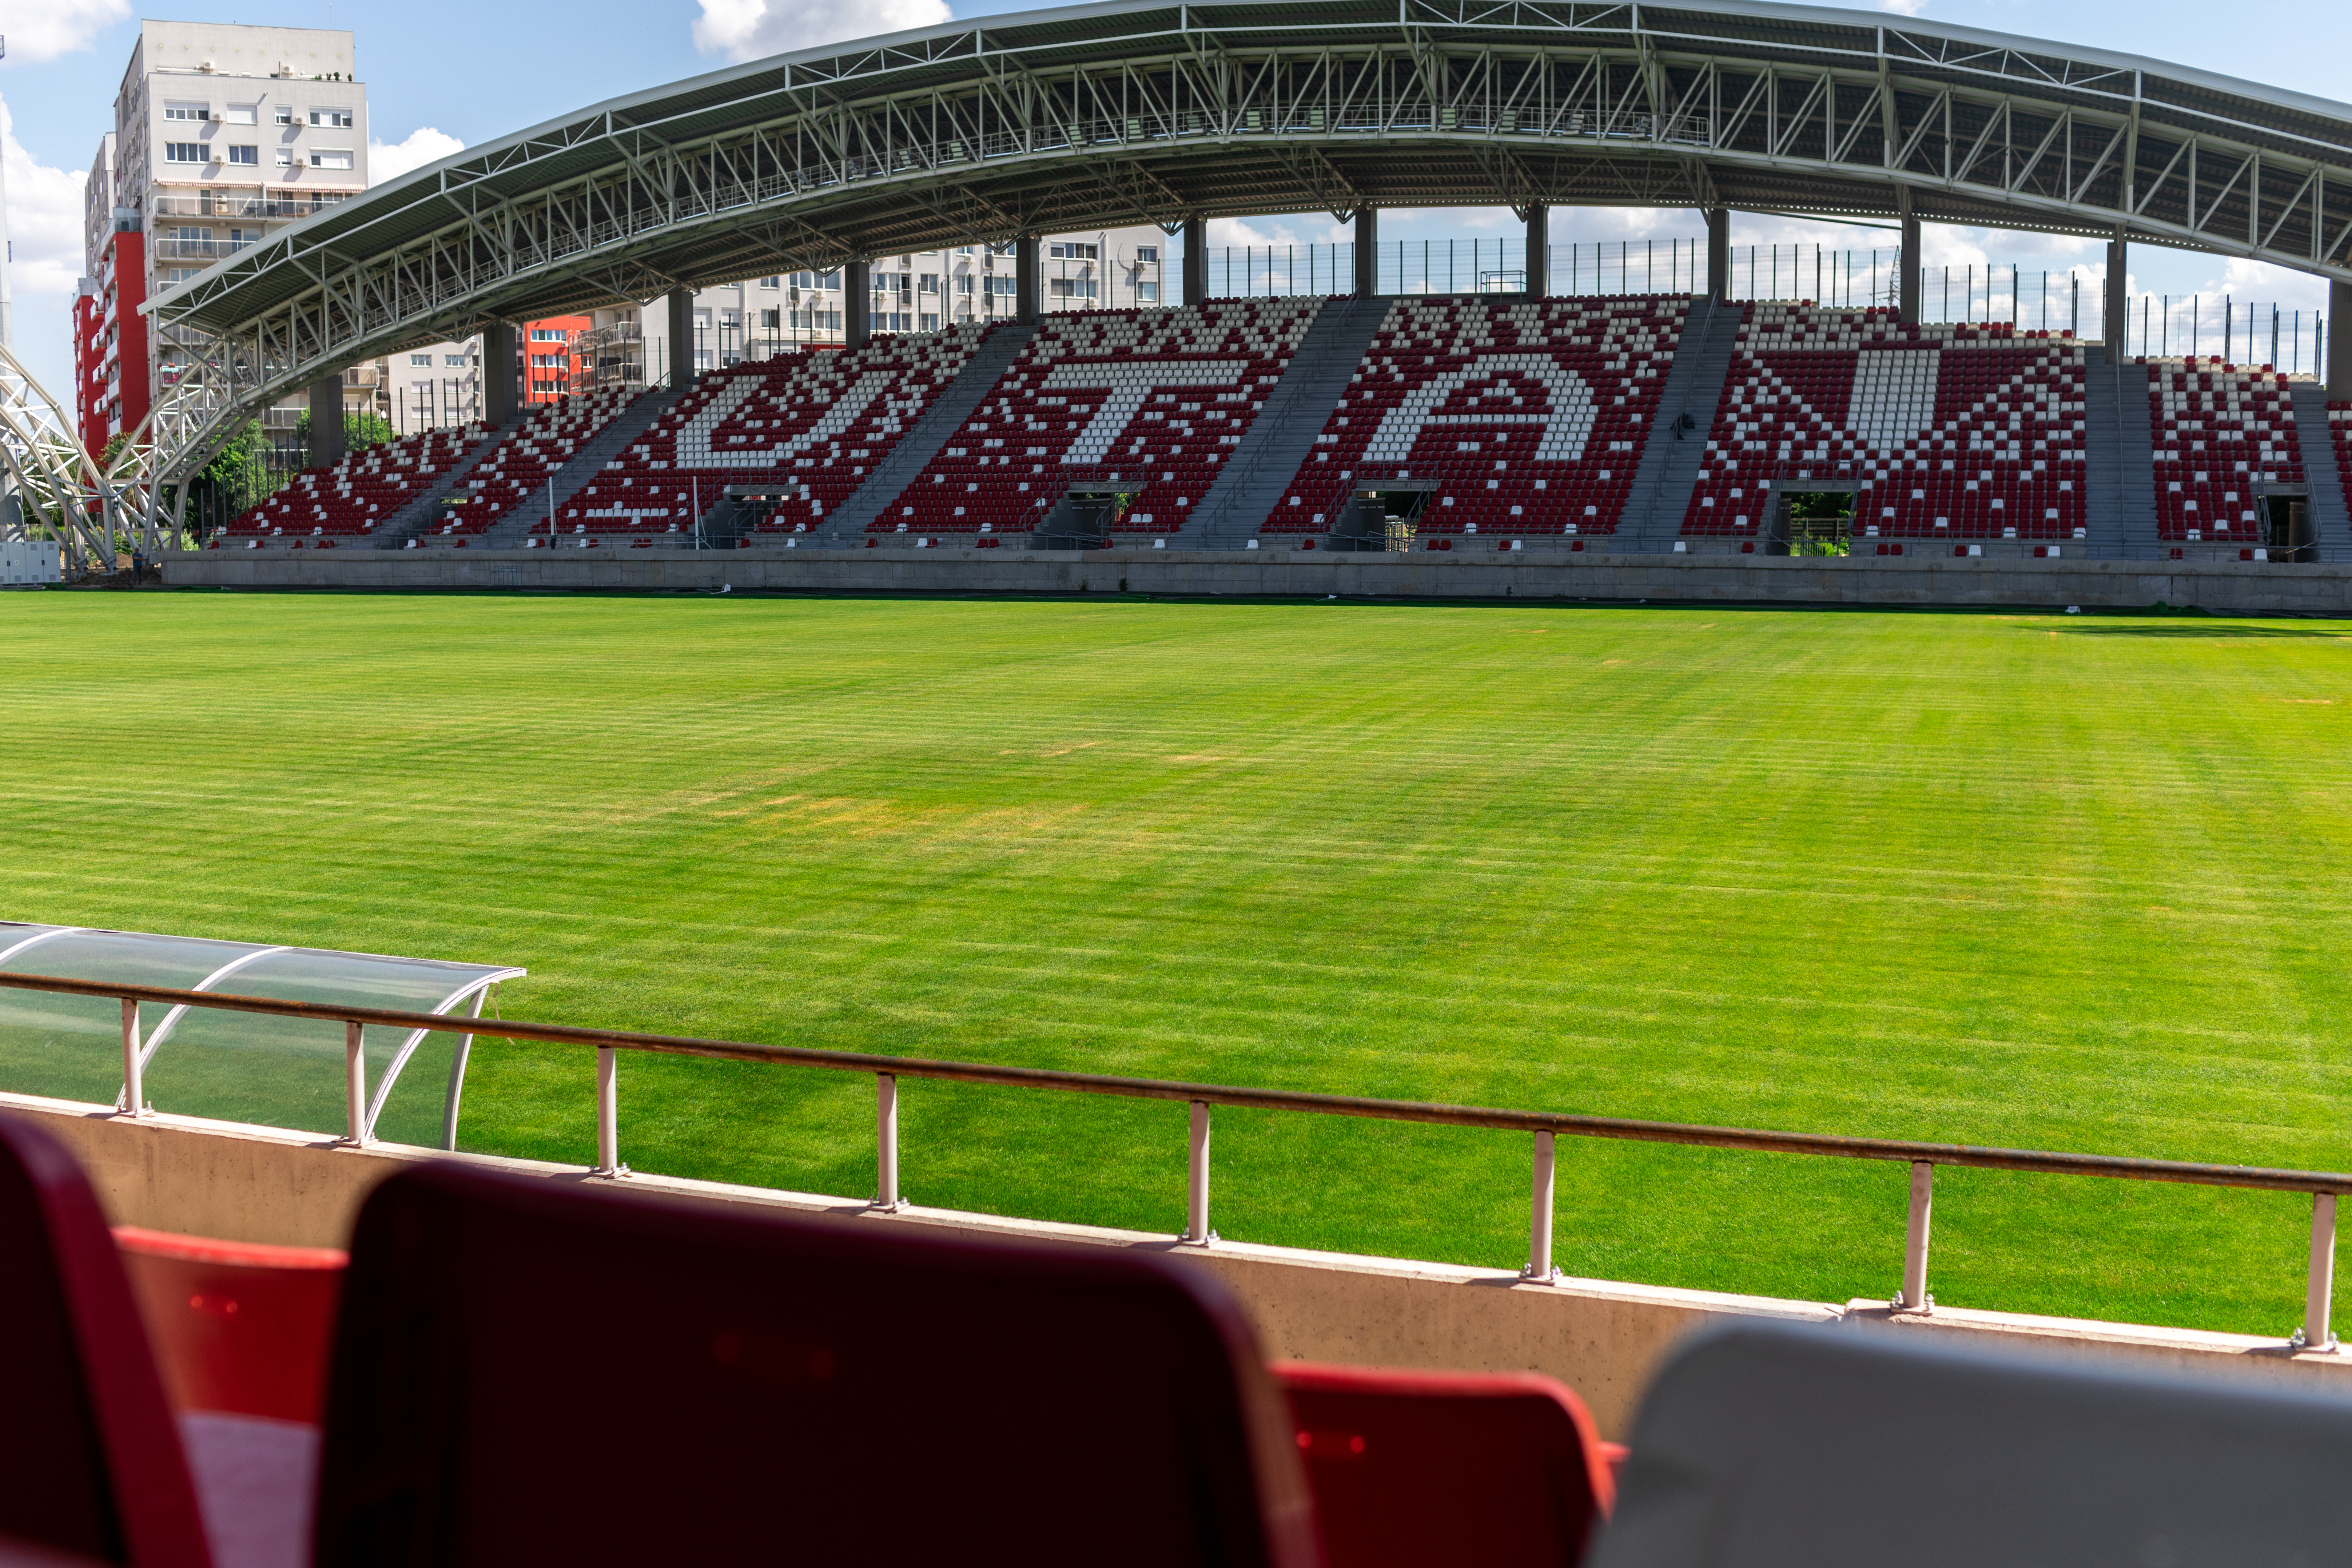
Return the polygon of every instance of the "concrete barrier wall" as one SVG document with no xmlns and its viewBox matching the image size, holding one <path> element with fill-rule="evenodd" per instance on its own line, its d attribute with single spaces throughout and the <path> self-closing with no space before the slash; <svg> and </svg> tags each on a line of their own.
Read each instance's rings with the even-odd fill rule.
<svg viewBox="0 0 2352 1568">
<path fill-rule="evenodd" d="M 878 1215 L 855 1199 L 635 1174 L 627 1185 L 684 1199 L 835 1217 L 842 1222 L 1158 1251 L 1213 1274 L 1243 1301 L 1270 1357 L 1460 1370 L 1535 1370 L 1559 1377 L 1582 1394 L 1604 1434 L 1622 1437 L 1659 1362 L 1682 1337 L 1715 1320 L 1755 1316 L 1919 1334 L 2074 1360 L 2352 1390 L 2352 1358 L 2289 1352 L 2278 1340 L 1940 1309 L 1930 1318 L 1892 1317 L 1883 1303 L 1807 1302 L 1574 1279 L 1542 1286 L 1493 1270 L 1222 1242 L 1195 1249 L 1161 1236 L 919 1208 Z M 446 1159 L 547 1180 L 603 1184 L 581 1168 L 386 1145 L 354 1150 L 314 1134 L 170 1116 L 122 1117 L 101 1106 L 0 1094 L 0 1110 L 32 1116 L 81 1158 L 113 1223 L 235 1239 L 308 1246 L 346 1246 L 357 1208 L 378 1182 L 414 1161 Z"/>
<path fill-rule="evenodd" d="M 161 569 L 168 584 L 262 588 L 618 590 L 714 590 L 851 594 L 1145 594 L 1183 596 L 1309 596 L 1645 601 L 2141 609 L 2158 604 L 2242 615 L 2342 615 L 2352 611 L 2352 563 L 2173 563 L 2008 558 L 1780 558 L 1717 553 L 1644 555 L 1533 551 L 1507 555 L 1121 550 L 1074 552 L 958 549 L 772 550 L 704 552 L 604 548 L 593 551 L 213 551 L 165 556 Z"/>
</svg>

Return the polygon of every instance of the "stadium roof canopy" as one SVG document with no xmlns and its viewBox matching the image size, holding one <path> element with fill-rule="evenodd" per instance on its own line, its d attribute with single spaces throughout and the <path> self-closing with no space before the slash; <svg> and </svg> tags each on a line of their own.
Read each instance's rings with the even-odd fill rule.
<svg viewBox="0 0 2352 1568">
<path fill-rule="evenodd" d="M 1672 5 L 1584 4 L 1572 0 L 1270 0 L 1217 5 L 1125 0 L 981 19 L 776 57 L 587 108 L 384 184 L 215 266 L 151 306 L 192 345 L 211 341 L 244 408 L 362 358 L 513 321 L 652 298 L 667 290 L 960 244 L 1123 224 L 1387 205 L 1681 205 L 1872 219 L 1910 209 L 1931 221 L 2130 237 L 2282 264 L 2352 281 L 2352 107 L 2136 57 L 1865 12 L 1722 0 Z"/>
</svg>

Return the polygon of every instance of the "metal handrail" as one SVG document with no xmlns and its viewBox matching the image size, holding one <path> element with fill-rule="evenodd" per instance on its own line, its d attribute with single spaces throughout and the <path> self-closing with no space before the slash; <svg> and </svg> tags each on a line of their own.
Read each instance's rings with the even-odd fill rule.
<svg viewBox="0 0 2352 1568">
<path fill-rule="evenodd" d="M 1551 1263 L 1554 1142 L 1561 1135 L 1902 1163 L 1912 1167 L 1903 1284 L 1895 1310 L 1926 1314 L 1933 1304 L 1925 1288 L 1933 1169 L 1942 1165 L 2312 1194 L 2314 1209 L 2305 1324 L 2289 1342 L 2301 1349 L 2333 1350 L 2329 1329 L 2336 1198 L 2352 1191 L 2351 1173 L 1762 1130 L 1242 1087 L 506 1020 L 468 1017 L 461 1033 L 597 1049 L 598 1160 L 593 1173 L 617 1179 L 629 1173 L 617 1156 L 617 1055 L 625 1050 L 873 1073 L 877 1079 L 877 1192 L 873 1206 L 892 1213 L 905 1206 L 898 1192 L 897 1079 L 937 1079 L 1181 1102 L 1191 1107 L 1186 1244 L 1204 1247 L 1216 1238 L 1208 1225 L 1210 1115 L 1213 1107 L 1288 1111 L 1529 1132 L 1535 1141 L 1529 1260 L 1522 1277 L 1547 1283 L 1559 1277 Z M 123 1007 L 127 1116 L 151 1114 L 138 1094 L 139 1007 L 147 1003 L 310 1019 L 345 1025 L 350 1112 L 346 1143 L 367 1143 L 362 1033 L 367 1026 L 452 1033 L 452 1018 L 442 1015 L 22 973 L 0 973 L 0 988 L 114 999 Z"/>
</svg>

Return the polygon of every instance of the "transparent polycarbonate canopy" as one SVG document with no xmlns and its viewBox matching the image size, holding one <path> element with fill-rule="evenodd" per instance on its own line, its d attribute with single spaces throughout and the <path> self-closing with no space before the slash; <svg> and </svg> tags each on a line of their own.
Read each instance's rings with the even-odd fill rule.
<svg viewBox="0 0 2352 1568">
<path fill-rule="evenodd" d="M 63 926 L 0 922 L 0 972 L 446 1015 L 459 1022 L 449 1030 L 370 1031 L 365 1039 L 368 1134 L 386 1141 L 453 1149 L 472 1036 L 462 1018 L 479 1016 L 491 985 L 527 973 L 520 968 Z M 142 1019 L 143 1097 L 159 1110 L 330 1133 L 346 1131 L 346 1038 L 341 1023 L 182 1006 L 149 1006 Z M 123 1027 L 121 1005 L 112 999 L 0 989 L 0 1089 L 96 1103 L 123 1104 Z"/>
</svg>

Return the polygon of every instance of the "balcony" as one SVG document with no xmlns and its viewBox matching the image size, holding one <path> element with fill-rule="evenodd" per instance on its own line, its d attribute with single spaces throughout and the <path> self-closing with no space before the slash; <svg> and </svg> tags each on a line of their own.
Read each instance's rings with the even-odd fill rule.
<svg viewBox="0 0 2352 1568">
<path fill-rule="evenodd" d="M 157 259 L 163 261 L 194 261 L 215 262 L 250 247 L 257 241 L 249 239 L 230 240 L 162 238 L 157 241 Z"/>
<path fill-rule="evenodd" d="M 203 195 L 188 196 L 155 196 L 151 206 L 156 217 L 211 217 L 227 219 L 273 219 L 289 221 L 304 218 L 340 204 L 344 198 L 341 195 L 284 198 L 239 198 L 224 195 Z"/>
</svg>

